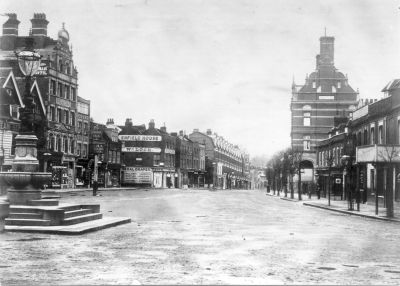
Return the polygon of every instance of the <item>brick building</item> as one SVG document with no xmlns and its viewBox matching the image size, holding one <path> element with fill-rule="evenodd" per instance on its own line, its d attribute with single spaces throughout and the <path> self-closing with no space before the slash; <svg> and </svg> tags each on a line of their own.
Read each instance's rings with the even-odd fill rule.
<svg viewBox="0 0 400 286">
<path fill-rule="evenodd" d="M 140 126 L 133 126 L 131 118 L 127 120 L 124 126 L 120 126 L 122 130 L 119 134 L 119 138 L 122 142 L 122 161 L 123 166 L 122 175 L 122 185 L 140 185 L 149 186 L 157 188 L 174 187 L 175 169 L 175 137 L 167 133 L 165 125 L 159 129 L 155 128 L 154 120 L 150 120 L 147 130 L 144 125 Z"/>
<path fill-rule="evenodd" d="M 387 207 L 389 205 L 393 208 L 393 203 L 399 212 L 400 210 L 400 108 L 400 80 L 396 79 L 388 83 L 382 91 L 384 92 L 384 98 L 380 100 L 368 103 L 355 111 L 352 116 L 351 126 L 356 148 L 356 155 L 353 159 L 356 165 L 356 174 L 354 180 L 354 184 L 356 189 L 360 190 L 363 195 L 362 198 L 365 202 L 373 204 L 377 202 L 381 206 Z"/>
<path fill-rule="evenodd" d="M 176 171 L 175 186 L 179 188 L 204 187 L 205 181 L 205 146 L 197 142 L 193 142 L 188 136 L 184 134 L 184 131 L 180 131 L 179 134 L 175 133 L 170 134 L 176 137 Z"/>
<path fill-rule="evenodd" d="M 206 176 L 205 180 L 207 185 L 212 185 L 217 188 L 225 189 L 238 188 L 246 188 L 249 184 L 249 174 L 248 161 L 246 166 L 246 158 L 248 158 L 238 146 L 229 142 L 222 137 L 215 133 L 213 134 L 209 128 L 206 133 L 199 132 L 196 128 L 189 136 L 190 140 L 203 144 L 205 147 L 206 167 Z"/>
<path fill-rule="evenodd" d="M 316 165 L 316 153 L 315 149 L 318 142 L 328 137 L 328 133 L 334 125 L 334 117 L 347 117 L 357 107 L 358 93 L 349 85 L 347 76 L 337 70 L 334 64 L 334 37 L 324 36 L 320 38 L 320 54 L 316 56 L 316 70 L 306 77 L 305 85 L 296 85 L 293 81 L 292 88 L 291 111 L 291 144 L 293 149 L 302 152 L 304 173 L 302 177 L 302 181 L 314 181 L 314 174 L 313 170 Z"/>
<path fill-rule="evenodd" d="M 35 13 L 31 21 L 32 25 L 30 36 L 18 36 L 19 21 L 16 14 L 8 14 L 9 18 L 3 25 L 3 33 L 0 39 L 0 46 L 2 58 L 0 63 L 1 67 L 11 67 L 17 79 L 22 78 L 19 69 L 15 53 L 24 49 L 29 41 L 33 40 L 33 47 L 41 56 L 41 67 L 35 76 L 39 91 L 43 99 L 47 121 L 43 124 L 44 132 L 43 141 L 39 137 L 38 148 L 38 159 L 41 166 L 47 161 L 48 171 L 53 172 L 52 187 L 75 187 L 78 132 L 76 124 L 77 108 L 78 73 L 74 65 L 72 49 L 69 43 L 69 34 L 63 25 L 55 39 L 48 36 L 47 31 L 48 22 L 45 14 Z M 81 142 L 85 140 L 80 137 Z"/>
<path fill-rule="evenodd" d="M 94 157 L 97 156 L 98 160 L 98 185 L 101 187 L 116 187 L 120 186 L 121 172 L 121 150 L 122 144 L 118 137 L 120 131 L 119 127 L 115 125 L 113 119 L 108 119 L 106 125 L 93 122 L 90 123 L 90 133 L 89 156 L 90 159 L 87 166 L 87 170 L 91 180 L 93 179 L 94 163 Z"/>
</svg>

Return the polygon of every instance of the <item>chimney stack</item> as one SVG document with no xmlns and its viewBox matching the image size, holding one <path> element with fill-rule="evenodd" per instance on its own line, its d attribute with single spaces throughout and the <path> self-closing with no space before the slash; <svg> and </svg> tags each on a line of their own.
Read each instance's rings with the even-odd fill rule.
<svg viewBox="0 0 400 286">
<path fill-rule="evenodd" d="M 154 129 L 155 128 L 155 124 L 154 119 L 151 119 L 149 123 L 149 128 L 147 129 Z"/>
<path fill-rule="evenodd" d="M 212 135 L 212 130 L 211 129 L 207 129 L 206 134 L 207 135 Z"/>
<path fill-rule="evenodd" d="M 127 126 L 133 126 L 132 121 L 132 119 L 131 118 L 127 118 L 125 122 L 125 126 L 129 127 Z"/>
<path fill-rule="evenodd" d="M 179 132 L 179 136 L 183 136 L 184 135 L 183 130 L 180 130 Z"/>
<path fill-rule="evenodd" d="M 193 129 L 193 134 L 195 132 L 199 132 L 199 129 Z"/>
<path fill-rule="evenodd" d="M 8 19 L 3 25 L 3 33 L 1 39 L 2 37 L 0 44 L 0 49 L 5 50 L 14 50 L 16 45 L 16 41 L 18 36 L 18 26 L 20 22 L 17 18 L 17 15 L 14 13 L 10 13 L 6 14 L 9 18 Z"/>
<path fill-rule="evenodd" d="M 7 13 L 9 14 L 5 14 L 9 17 L 8 19 L 3 25 L 3 36 L 18 36 L 18 26 L 20 22 L 17 18 L 17 15 L 14 13 Z"/>
<path fill-rule="evenodd" d="M 49 22 L 46 19 L 46 15 L 43 13 L 34 13 L 34 16 L 32 20 L 31 18 L 32 28 L 32 36 L 47 36 L 47 26 Z"/>
<path fill-rule="evenodd" d="M 166 129 L 167 131 L 166 126 L 164 126 L 160 127 L 160 129 L 161 131 L 166 133 L 167 132 Z"/>
</svg>

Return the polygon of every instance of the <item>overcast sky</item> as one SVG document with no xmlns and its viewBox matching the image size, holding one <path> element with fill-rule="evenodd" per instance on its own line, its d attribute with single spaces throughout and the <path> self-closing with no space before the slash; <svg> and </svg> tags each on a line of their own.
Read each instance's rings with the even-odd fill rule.
<svg viewBox="0 0 400 286">
<path fill-rule="evenodd" d="M 398 0 L 328 0 L 320 1 L 312 0 L 254 1 L 224 0 L 206 1 L 176 0 L 79 0 L 75 1 L 1 0 L 0 13 L 15 12 L 21 22 L 19 35 L 27 35 L 33 13 L 45 12 L 49 21 L 48 34 L 55 39 L 63 21 L 70 35 L 70 42 L 73 46 L 75 64 L 79 73 L 79 95 L 91 100 L 91 113 L 95 121 L 105 123 L 108 118 L 113 118 L 117 124 L 124 124 L 126 118 L 132 118 L 135 124 L 147 124 L 153 118 L 158 128 L 165 122 L 168 132 L 184 130 L 189 134 L 195 127 L 203 131 L 209 128 L 233 143 L 245 147 L 251 155 L 270 154 L 290 145 L 290 109 L 291 87 L 293 75 L 297 84 L 304 84 L 305 76 L 315 70 L 315 57 L 319 52 L 319 38 L 327 27 L 327 35 L 335 37 L 335 66 L 348 76 L 350 85 L 355 89 L 359 89 L 361 97 L 381 97 L 380 91 L 391 79 L 400 77 L 399 22 L 400 13 Z M 8 17 L 0 17 L 3 23 Z"/>
</svg>

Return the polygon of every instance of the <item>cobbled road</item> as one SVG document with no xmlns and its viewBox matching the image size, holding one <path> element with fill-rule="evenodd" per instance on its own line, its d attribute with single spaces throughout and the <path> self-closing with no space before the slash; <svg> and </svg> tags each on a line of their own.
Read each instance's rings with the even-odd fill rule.
<svg viewBox="0 0 400 286">
<path fill-rule="evenodd" d="M 99 197 L 92 197 L 90 193 L 63 194 L 60 202 L 77 203 L 100 203 L 103 216 L 124 216 L 132 218 L 132 223 L 78 236 L 69 236 L 0 232 L 0 285 L 8 285 L 149 284 L 332 284 L 389 284 L 400 285 L 400 224 L 340 214 L 304 206 L 300 203 L 281 200 L 275 197 L 266 196 L 262 191 L 239 190 L 223 191 L 193 190 L 136 190 L 132 191 L 103 191 Z"/>
</svg>

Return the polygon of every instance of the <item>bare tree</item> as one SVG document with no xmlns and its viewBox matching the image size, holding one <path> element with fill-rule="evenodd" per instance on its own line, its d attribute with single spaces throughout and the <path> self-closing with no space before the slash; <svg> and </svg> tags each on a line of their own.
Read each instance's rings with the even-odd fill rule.
<svg viewBox="0 0 400 286">
<path fill-rule="evenodd" d="M 391 145 L 380 145 L 376 147 L 378 148 L 377 155 L 377 161 L 381 161 L 385 162 L 389 169 L 389 173 L 386 169 L 385 173 L 386 179 L 388 183 L 393 183 L 388 178 L 388 174 L 394 174 L 393 173 L 393 162 L 396 158 L 400 156 L 399 151 L 396 147 L 398 147 L 399 146 Z M 386 191 L 385 197 L 386 201 L 386 205 L 387 217 L 392 217 L 394 216 L 393 193 L 392 187 L 389 188 L 389 191 Z M 376 194 L 377 197 L 377 190 L 375 190 Z M 391 175 L 389 175 L 389 178 L 391 178 Z M 387 187 L 390 184 L 386 184 Z"/>
<path fill-rule="evenodd" d="M 292 182 L 296 172 L 298 175 L 298 199 L 302 201 L 301 192 L 301 164 L 303 157 L 303 151 L 298 149 L 292 149 L 294 148 L 290 149 L 288 158 L 289 160 L 289 172 L 292 177 Z M 293 200 L 294 196 L 294 191 L 293 184 L 291 184 L 291 197 Z"/>
</svg>

